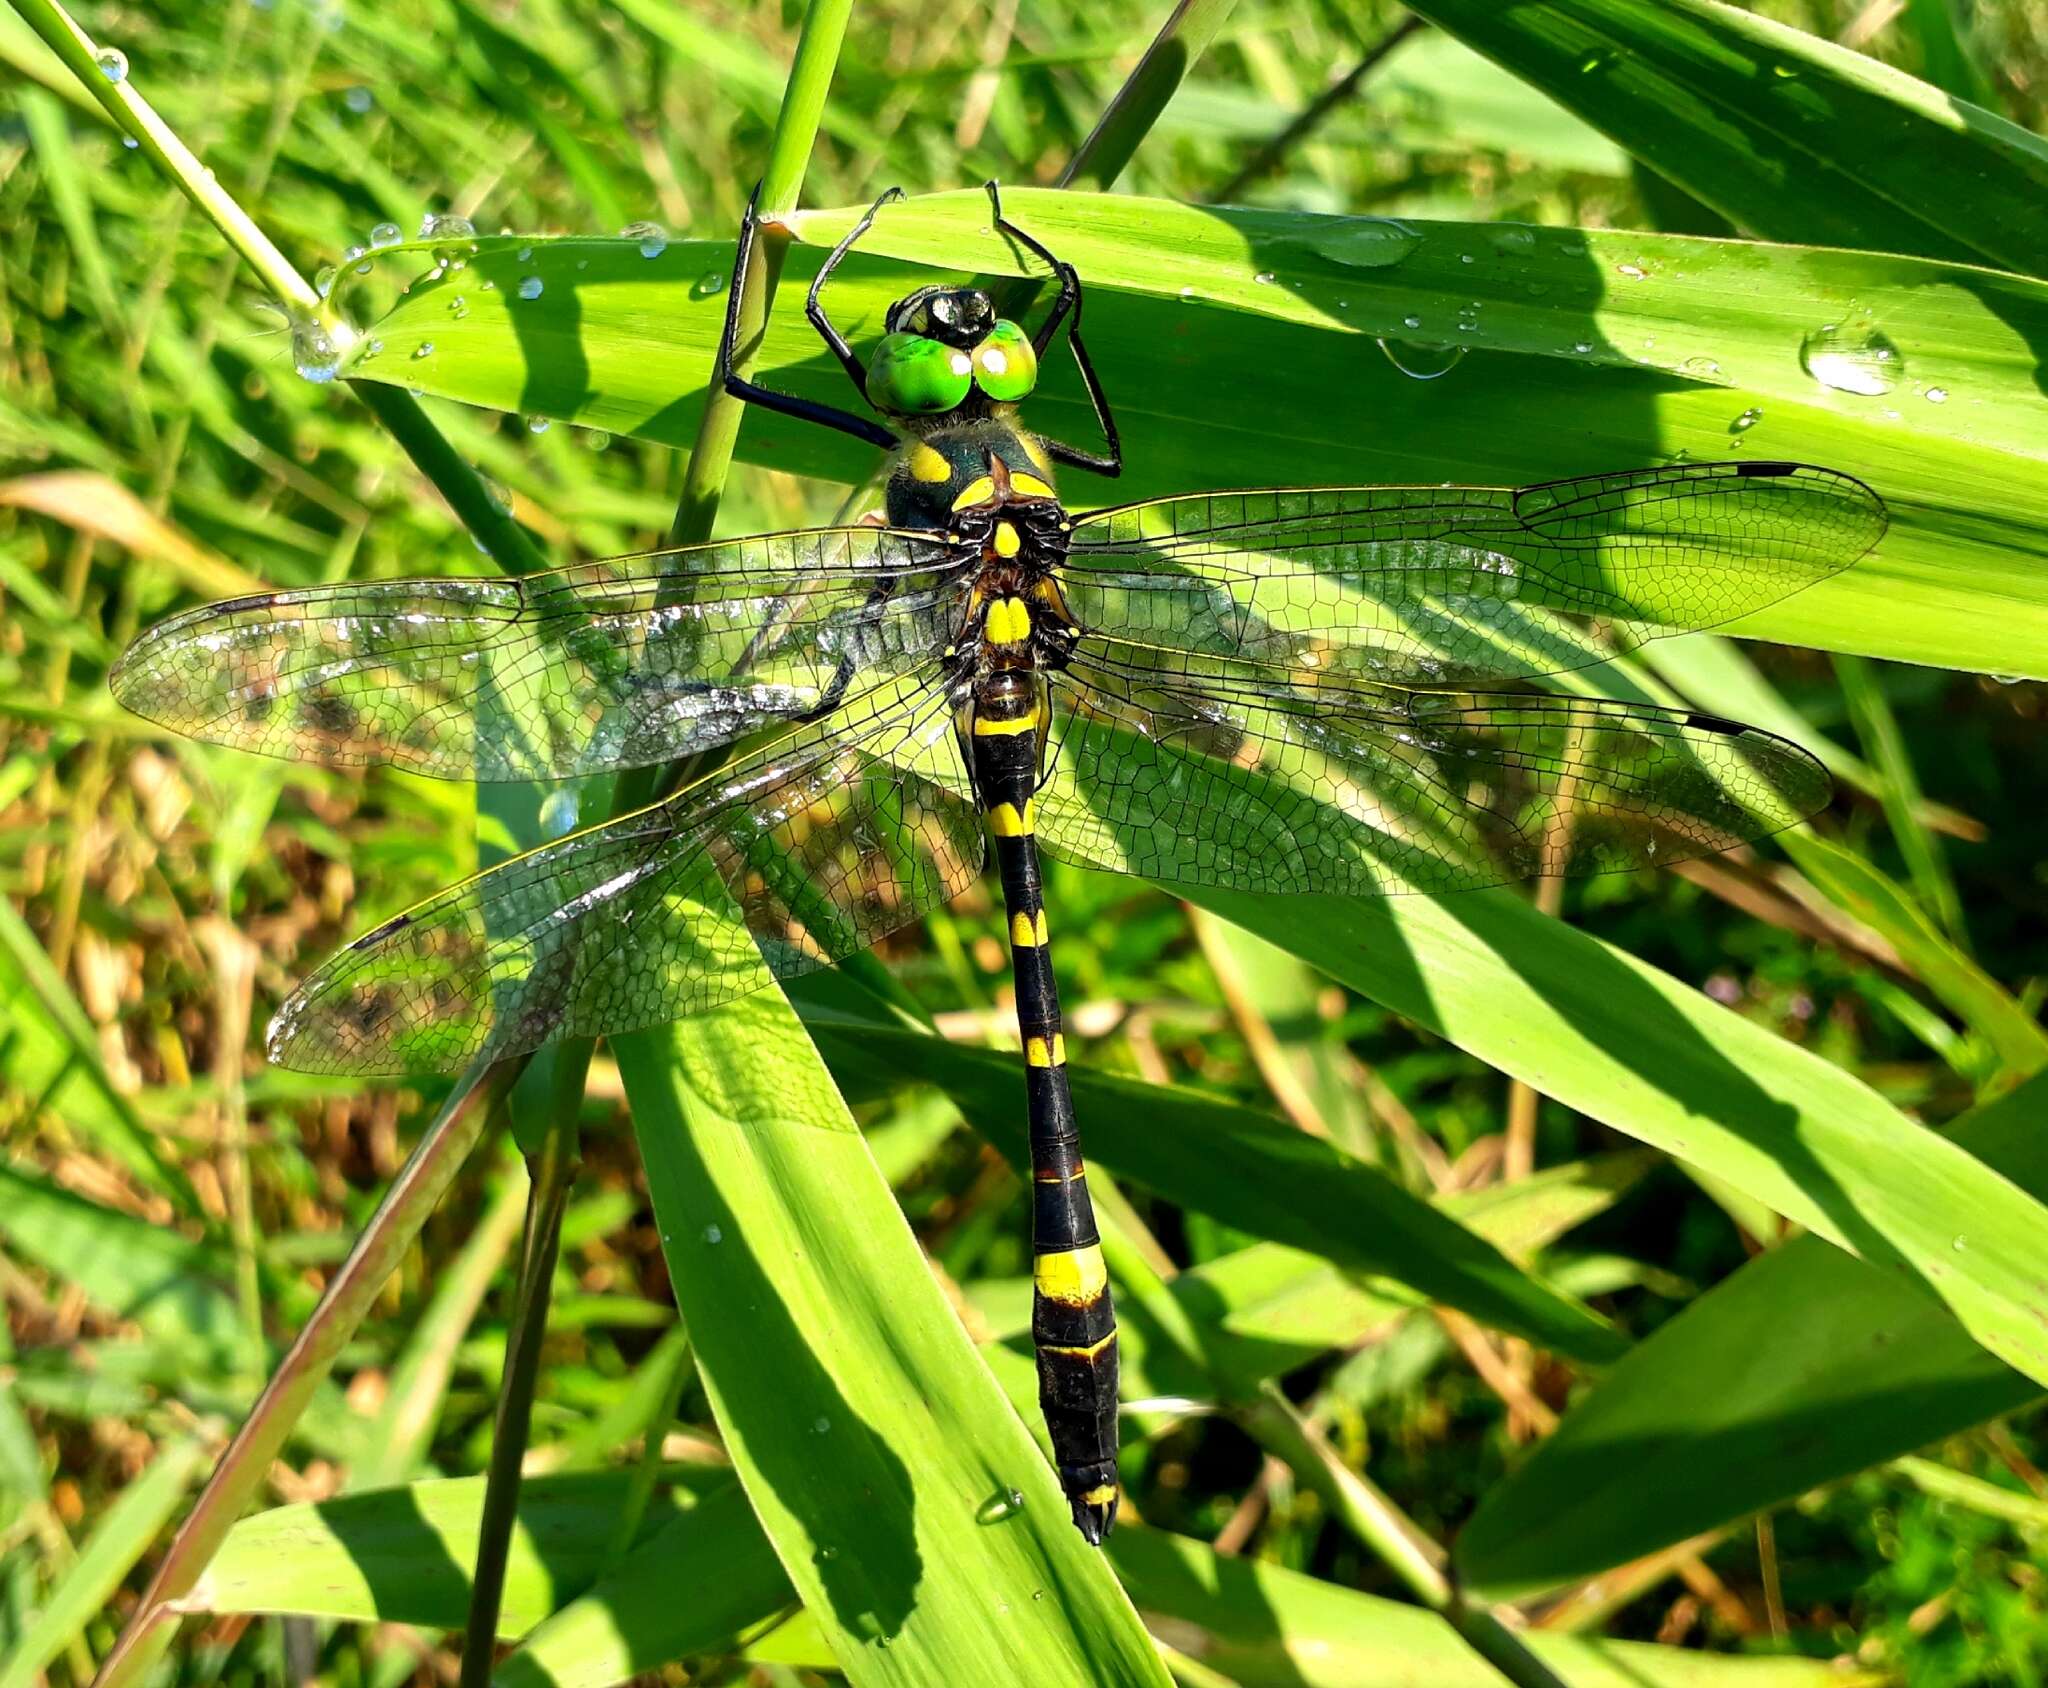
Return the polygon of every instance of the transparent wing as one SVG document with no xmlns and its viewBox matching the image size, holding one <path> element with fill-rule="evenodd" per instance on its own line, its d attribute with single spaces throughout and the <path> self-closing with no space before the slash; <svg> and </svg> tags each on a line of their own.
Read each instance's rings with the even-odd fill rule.
<svg viewBox="0 0 2048 1688">
<path fill-rule="evenodd" d="M 1130 641 L 1337 672 L 1392 684 L 1469 685 L 1580 668 L 1664 633 L 1723 625 L 1850 566 L 1876 543 L 1887 523 L 1883 504 L 1867 486 L 1835 471 L 1783 462 L 1684 465 L 1588 476 L 1524 487 L 1364 487 L 1195 494 L 1101 510 L 1077 519 L 1065 581 L 1070 607 L 1084 626 Z"/>
<path fill-rule="evenodd" d="M 950 708 L 938 686 L 897 680 L 858 695 L 832 723 L 800 727 L 649 808 L 522 855 L 428 900 L 353 943 L 321 966 L 284 1005 L 270 1027 L 270 1058 L 298 1071 L 365 1074 L 461 1070 L 476 1056 L 513 1054 L 565 1036 L 616 1033 L 675 1019 L 851 954 L 951 898 L 975 878 L 983 861 L 984 837 L 954 740 Z"/>
<path fill-rule="evenodd" d="M 1040 842 L 1057 859 L 1169 881 L 1267 891 L 1363 894 L 1454 891 L 1539 876 L 1598 874 L 1709 854 L 1787 827 L 1826 804 L 1831 784 L 1820 764 L 1786 740 L 1715 717 L 1630 703 L 1541 695 L 1417 692 L 1215 658 L 1091 642 L 1056 690 L 1058 757 L 1038 800 Z"/>
<path fill-rule="evenodd" d="M 753 729 L 828 709 L 857 681 L 906 673 L 941 649 L 956 620 L 962 568 L 931 537 L 865 526 L 781 533 L 592 563 L 521 579 L 417 579 L 348 584 L 245 597 L 184 612 L 143 634 L 109 677 L 117 698 L 134 712 L 193 737 L 272 755 L 342 765 L 388 763 L 435 777 L 489 780 L 559 779 L 660 762 L 730 742 Z"/>
</svg>

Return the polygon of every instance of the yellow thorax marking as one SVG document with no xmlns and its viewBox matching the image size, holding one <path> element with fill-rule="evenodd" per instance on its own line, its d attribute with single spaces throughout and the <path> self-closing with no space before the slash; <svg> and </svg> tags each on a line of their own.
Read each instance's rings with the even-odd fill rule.
<svg viewBox="0 0 2048 1688">
<path fill-rule="evenodd" d="M 1034 1266 L 1034 1283 L 1039 1293 L 1049 1299 L 1075 1305 L 1086 1305 L 1096 1300 L 1107 1286 L 1107 1274 L 1100 1245 L 1092 1244 L 1085 1247 L 1037 1256 Z"/>
<path fill-rule="evenodd" d="M 1011 936 L 1013 944 L 1020 947 L 1042 947 L 1048 942 L 1048 930 L 1045 912 L 1041 909 L 1034 915 L 1020 911 L 1013 916 L 1011 922 Z"/>
<path fill-rule="evenodd" d="M 958 512 L 988 500 L 994 494 L 994 482 L 990 476 L 982 476 L 971 482 L 956 498 L 951 507 L 952 511 Z"/>
<path fill-rule="evenodd" d="M 1019 734 L 1034 729 L 1037 725 L 1037 715 L 1035 709 L 1030 713 L 1014 719 L 1005 719 L 977 716 L 974 723 L 974 733 L 978 736 L 1006 736 Z"/>
<path fill-rule="evenodd" d="M 1107 1505 L 1117 1497 L 1117 1487 L 1113 1484 L 1107 1484 L 1085 1492 L 1080 1498 L 1084 1504 L 1095 1506 Z"/>
<path fill-rule="evenodd" d="M 1055 1033 L 1048 1044 L 1046 1039 L 1038 1037 L 1029 1038 L 1026 1043 L 1026 1056 L 1028 1065 L 1036 1067 L 1063 1066 L 1067 1060 L 1063 1034 Z"/>
<path fill-rule="evenodd" d="M 920 442 L 910 451 L 907 464 L 914 478 L 923 483 L 942 483 L 951 478 L 952 468 L 945 458 L 928 444 Z"/>
<path fill-rule="evenodd" d="M 1031 633 L 1031 618 L 1028 604 L 1021 597 L 1012 596 L 990 602 L 984 625 L 984 637 L 993 644 L 1015 644 L 1028 640 Z"/>
<path fill-rule="evenodd" d="M 1007 802 L 997 804 L 990 812 L 990 825 L 995 834 L 1000 837 L 1016 837 L 1028 835 L 1035 831 L 1035 801 L 1027 797 L 1021 813 L 1016 806 Z"/>
<path fill-rule="evenodd" d="M 1014 489 L 1027 495 L 1049 497 L 1055 496 L 1053 488 L 1045 481 L 1029 474 L 1013 473 L 1011 483 Z"/>
<path fill-rule="evenodd" d="M 994 535 L 994 549 L 999 556 L 1006 558 L 1015 557 L 1021 548 L 1021 538 L 1013 524 L 1004 520 L 998 523 Z"/>
</svg>

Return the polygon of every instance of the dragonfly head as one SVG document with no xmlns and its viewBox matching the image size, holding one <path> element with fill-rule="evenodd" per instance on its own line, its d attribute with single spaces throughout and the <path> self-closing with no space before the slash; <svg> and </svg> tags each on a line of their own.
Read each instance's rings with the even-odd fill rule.
<svg viewBox="0 0 2048 1688">
<path fill-rule="evenodd" d="M 873 355 L 867 373 L 867 397 L 881 412 L 907 416 L 932 416 L 959 410 L 978 394 L 983 401 L 1012 404 L 1025 398 L 1036 384 L 1037 358 L 1031 339 L 1019 325 L 997 316 L 991 297 L 981 289 L 926 286 L 892 305 L 885 320 L 886 332 Z"/>
</svg>

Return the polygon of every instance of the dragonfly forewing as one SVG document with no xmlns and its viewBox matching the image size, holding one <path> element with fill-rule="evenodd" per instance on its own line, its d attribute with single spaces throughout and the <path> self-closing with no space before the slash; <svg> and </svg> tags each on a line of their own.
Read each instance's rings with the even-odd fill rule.
<svg viewBox="0 0 2048 1688">
<path fill-rule="evenodd" d="M 1309 488 L 1171 496 L 1078 517 L 1064 581 L 1076 618 L 1123 640 L 1294 667 L 1319 668 L 1385 684 L 1432 686 L 1482 684 L 1586 667 L 1664 633 L 1724 626 L 1852 565 L 1876 543 L 1886 527 L 1882 501 L 1854 478 L 1811 466 L 1761 462 L 1689 465 L 1586 476 L 1523 488 L 1445 487 Z"/>
<path fill-rule="evenodd" d="M 828 711 L 855 686 L 927 666 L 958 623 L 963 569 L 927 536 L 859 526 L 772 535 L 598 562 L 522 579 L 424 579 L 357 583 L 257 595 L 196 609 L 149 630 L 112 673 L 115 695 L 135 712 L 192 737 L 281 757 L 344 766 L 384 763 L 436 777 L 490 781 L 569 778 L 658 763 L 724 745 L 760 727 Z"/>
</svg>

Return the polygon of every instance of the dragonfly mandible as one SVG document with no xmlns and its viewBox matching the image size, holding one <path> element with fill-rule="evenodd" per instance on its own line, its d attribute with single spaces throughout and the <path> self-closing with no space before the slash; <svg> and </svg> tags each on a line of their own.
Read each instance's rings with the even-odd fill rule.
<svg viewBox="0 0 2048 1688">
<path fill-rule="evenodd" d="M 728 762 L 640 811 L 530 850 L 387 921 L 322 964 L 284 1003 L 268 1031 L 271 1059 L 299 1070 L 362 1075 L 461 1070 L 474 1060 L 670 1021 L 852 954 L 953 898 L 982 873 L 991 835 L 1004 896 L 1029 1102 L 1037 1373 L 1055 1460 L 1079 1530 L 1098 1543 L 1117 1514 L 1117 1334 L 1069 1086 L 1039 856 L 1181 884 L 1337 894 L 1440 893 L 1539 876 L 1625 870 L 1717 851 L 1797 822 L 1828 801 L 1827 774 L 1785 739 L 1705 713 L 1520 687 L 1520 682 L 1601 662 L 1658 634 L 1723 625 L 1850 566 L 1884 531 L 1883 503 L 1848 475 L 1789 462 L 1686 463 L 1519 486 L 1349 486 L 1193 493 L 1074 513 L 1056 493 L 1057 465 L 1113 477 L 1122 466 L 1117 424 L 1082 337 L 1083 287 L 1076 270 L 1007 219 L 990 183 L 995 229 L 1050 270 L 1057 292 L 1036 330 L 1005 318 L 983 288 L 925 285 L 896 303 L 864 360 L 825 311 L 828 280 L 895 191 L 872 206 L 817 271 L 806 312 L 869 413 L 777 393 L 734 372 L 739 287 L 760 227 L 750 207 L 738 243 L 719 368 L 728 392 L 890 452 L 883 519 L 647 552 L 523 578 L 389 580 L 257 594 L 184 612 L 144 633 L 111 675 L 124 705 L 181 733 L 266 754 L 480 781 L 564 779 L 667 761 L 747 741 Z M 1103 434 L 1100 451 L 1030 433 L 1017 412 L 1062 334 Z"/>
</svg>

